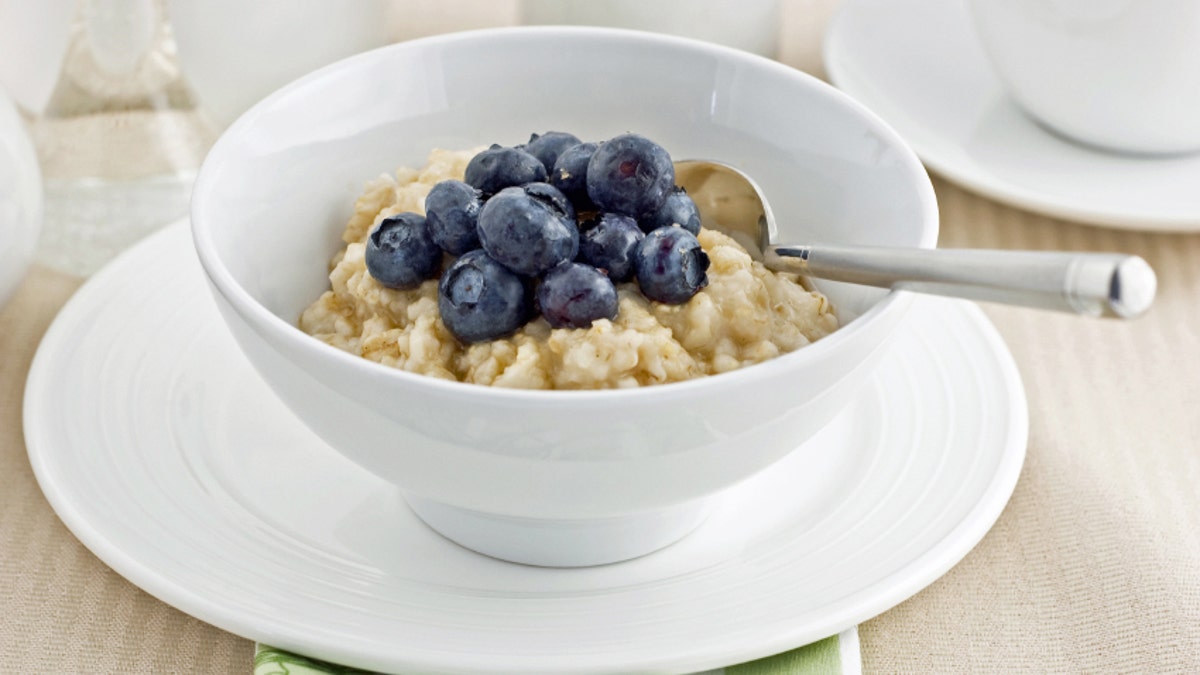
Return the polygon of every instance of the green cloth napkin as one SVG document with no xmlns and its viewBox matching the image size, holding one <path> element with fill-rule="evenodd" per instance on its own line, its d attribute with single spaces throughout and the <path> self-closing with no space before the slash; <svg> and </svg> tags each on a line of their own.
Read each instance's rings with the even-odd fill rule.
<svg viewBox="0 0 1200 675">
<path fill-rule="evenodd" d="M 837 635 L 787 652 L 713 671 L 707 671 L 706 675 L 861 675 L 861 664 L 856 627 Z M 370 671 L 342 666 L 309 658 L 262 644 L 257 644 L 254 662 L 254 675 L 371 675 Z"/>
</svg>

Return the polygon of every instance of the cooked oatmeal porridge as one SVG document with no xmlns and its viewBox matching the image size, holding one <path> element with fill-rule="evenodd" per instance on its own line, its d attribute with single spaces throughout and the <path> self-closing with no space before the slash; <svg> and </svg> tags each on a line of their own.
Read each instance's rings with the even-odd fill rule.
<svg viewBox="0 0 1200 675">
<path fill-rule="evenodd" d="M 773 273 L 755 261 L 732 239 L 711 229 L 701 229 L 697 239 L 709 258 L 708 285 L 683 304 L 668 305 L 646 299 L 633 281 L 617 284 L 619 312 L 614 320 L 598 319 L 589 328 L 552 328 L 543 317 L 534 319 L 507 337 L 468 345 L 462 344 L 448 331 L 438 312 L 438 279 L 427 280 L 411 291 L 386 288 L 368 273 L 365 260 L 366 239 L 372 228 L 390 216 L 407 211 L 423 214 L 425 197 L 433 186 L 444 179 L 462 179 L 467 165 L 477 151 L 434 150 L 422 170 L 404 168 L 369 182 L 357 200 L 343 235 L 346 246 L 331 260 L 330 287 L 300 316 L 299 327 L 307 333 L 347 352 L 410 372 L 476 384 L 533 389 L 593 389 L 641 386 L 679 381 L 727 372 L 796 350 L 832 332 L 839 324 L 826 297 L 803 286 L 794 275 Z"/>
</svg>

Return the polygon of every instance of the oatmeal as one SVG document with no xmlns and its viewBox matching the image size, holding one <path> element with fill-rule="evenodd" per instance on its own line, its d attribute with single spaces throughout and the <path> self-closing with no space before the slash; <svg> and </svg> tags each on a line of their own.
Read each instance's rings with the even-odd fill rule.
<svg viewBox="0 0 1200 675">
<path fill-rule="evenodd" d="M 408 291 L 384 287 L 368 272 L 365 254 L 369 232 L 385 219 L 407 211 L 423 214 L 425 198 L 434 185 L 446 179 L 461 179 L 475 151 L 433 151 L 423 169 L 404 169 L 368 182 L 342 235 L 347 246 L 331 260 L 330 288 L 301 314 L 300 329 L 342 350 L 409 372 L 476 384 L 533 389 L 592 389 L 643 386 L 718 374 L 770 359 L 804 346 L 836 330 L 838 322 L 826 297 L 803 286 L 794 275 L 773 273 L 755 261 L 736 241 L 714 230 L 701 229 L 697 238 L 709 260 L 708 285 L 682 304 L 670 305 L 646 299 L 634 281 L 616 284 L 618 310 L 614 319 L 598 318 L 587 328 L 552 328 L 545 318 L 536 318 L 506 337 L 466 345 L 449 332 L 439 313 L 438 279 L 428 279 Z"/>
</svg>

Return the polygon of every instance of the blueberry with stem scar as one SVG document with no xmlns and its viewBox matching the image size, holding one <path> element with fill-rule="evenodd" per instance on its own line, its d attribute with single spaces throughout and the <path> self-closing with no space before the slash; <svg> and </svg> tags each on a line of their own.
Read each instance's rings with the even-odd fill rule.
<svg viewBox="0 0 1200 675">
<path fill-rule="evenodd" d="M 701 221 L 699 212 L 693 200 L 682 187 L 675 187 L 660 207 L 639 220 L 639 226 L 646 232 L 650 232 L 661 227 L 666 227 L 677 224 L 697 236 L 701 228 Z"/>
<path fill-rule="evenodd" d="M 587 193 L 587 170 L 588 164 L 598 145 L 594 143 L 583 143 L 567 149 L 561 153 L 549 174 L 549 182 L 570 198 L 578 211 L 589 211 L 595 208 Z"/>
<path fill-rule="evenodd" d="M 523 185 L 532 182 L 545 182 L 548 176 L 545 166 L 534 156 L 522 150 L 494 145 L 488 149 L 481 151 L 470 160 L 465 170 L 464 182 L 480 190 L 486 195 L 493 195 L 507 187 Z"/>
<path fill-rule="evenodd" d="M 599 146 L 589 161 L 587 169 L 587 189 L 589 197 L 601 211 L 618 213 L 638 218 L 659 208 L 675 186 L 675 172 L 670 156 L 664 148 L 644 137 L 634 134 L 625 134 L 614 138 Z"/>
<path fill-rule="evenodd" d="M 425 200 L 426 217 L 431 237 L 443 250 L 452 255 L 459 255 L 480 247 L 477 231 L 477 221 L 479 212 L 482 207 L 482 195 L 480 191 L 461 181 L 453 180 L 445 180 L 436 184 L 429 192 Z"/>
<path fill-rule="evenodd" d="M 538 305 L 544 318 L 555 328 L 587 328 L 599 319 L 615 319 L 618 309 L 618 296 L 613 283 L 604 273 L 589 265 L 569 262 L 561 264 L 545 274 L 537 291 Z"/>
<path fill-rule="evenodd" d="M 633 218 L 618 214 L 606 213 L 585 225 L 580 236 L 579 254 L 578 259 L 583 262 L 605 271 L 613 282 L 623 282 L 632 279 L 635 271 L 634 264 L 636 248 L 644 235 Z"/>
<path fill-rule="evenodd" d="M 511 334 L 525 324 L 531 313 L 531 304 L 524 280 L 490 257 L 482 250 L 477 249 L 458 258 L 441 277 L 438 290 L 438 307 L 444 325 L 461 342 L 469 344 L 496 339 Z"/>
<path fill-rule="evenodd" d="M 478 228 L 483 249 L 494 259 L 518 274 L 535 276 L 552 268 L 562 262 L 574 259 L 578 249 L 578 228 L 561 203 L 566 198 L 559 193 L 556 198 L 545 189 L 555 190 L 546 184 L 545 188 L 517 187 L 506 188 L 486 202 L 479 215 Z"/>
<path fill-rule="evenodd" d="M 384 219 L 369 233 L 365 250 L 365 261 L 369 274 L 386 287 L 404 290 L 416 288 L 424 281 L 435 277 L 442 259 L 442 251 L 430 236 L 426 218 L 416 213 L 403 212 Z"/>
<path fill-rule="evenodd" d="M 543 164 L 548 172 L 552 171 L 558 158 L 562 152 L 581 143 L 580 139 L 573 135 L 565 132 L 550 131 L 540 135 L 532 134 L 529 141 L 524 147 L 524 151 L 538 158 Z"/>
<path fill-rule="evenodd" d="M 694 235 L 681 227 L 663 227 L 655 230 L 646 235 L 638 246 L 635 257 L 636 276 L 642 293 L 649 299 L 668 304 L 681 304 L 687 301 L 708 284 L 707 271 L 710 261 Z"/>
</svg>

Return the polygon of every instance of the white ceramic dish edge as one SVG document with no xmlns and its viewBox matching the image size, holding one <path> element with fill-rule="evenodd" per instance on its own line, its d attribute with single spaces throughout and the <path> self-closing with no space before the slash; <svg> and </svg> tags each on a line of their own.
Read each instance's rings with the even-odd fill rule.
<svg viewBox="0 0 1200 675">
<path fill-rule="evenodd" d="M 1017 369 L 1000 336 L 975 306 L 967 309 L 986 326 L 987 339 L 1003 363 L 1009 380 L 1008 395 L 1014 414 L 1008 421 L 1012 443 L 1021 447 L 1021 451 L 1008 452 L 971 514 L 943 538 L 957 540 L 954 550 L 940 550 L 935 557 L 920 560 L 919 569 L 911 569 L 904 581 L 883 595 L 861 601 L 830 619 L 838 627 L 817 635 L 805 632 L 782 633 L 774 638 L 765 652 L 779 652 L 825 637 L 875 616 L 908 598 L 953 567 L 980 541 L 1001 513 L 1016 484 L 1023 462 L 1028 429 L 1027 405 Z M 74 509 L 68 495 L 59 492 L 56 485 L 48 481 L 41 457 L 31 451 L 32 468 L 46 497 L 73 534 L 109 566 L 146 591 L 190 614 L 205 617 L 216 625 L 237 634 L 282 646 L 303 642 L 305 637 L 289 636 L 287 630 L 264 632 L 259 626 L 228 615 L 222 606 L 201 595 L 189 592 L 119 548 L 89 528 L 85 514 Z M 127 252 L 98 274 L 69 301 L 64 311 L 92 302 L 123 259 L 132 254 Z M 710 650 L 696 656 L 697 663 L 735 663 L 762 656 L 764 651 L 760 642 L 754 651 Z M 458 672 L 506 672 L 494 664 L 475 662 L 465 659 L 450 671 L 443 670 L 447 664 L 413 661 L 412 668 L 419 671 Z M 42 385 L 40 380 L 50 368 L 45 354 L 40 350 L 30 370 L 28 391 L 37 391 Z M 581 665 L 580 672 L 603 672 L 624 667 L 635 667 L 643 673 L 647 666 L 642 660 L 635 666 L 606 661 Z M 25 429 L 37 429 L 37 416 L 46 412 L 28 404 L 25 409 Z M 63 327 L 53 324 L 47 334 L 46 343 L 58 340 Z M 664 660 L 655 670 L 678 672 L 670 663 Z M 343 659 L 362 659 L 362 653 L 343 652 Z M 31 439 L 29 445 L 32 449 L 39 441 Z"/>
<path fill-rule="evenodd" d="M 1157 215 L 1149 217 L 1142 211 L 1135 208 L 1097 208 L 1066 201 L 1044 192 L 997 180 L 981 167 L 969 161 L 957 160 L 923 134 L 904 125 L 897 125 L 905 140 L 929 169 L 951 181 L 987 198 L 1018 208 L 1069 221 L 1104 227 L 1170 233 L 1186 233 L 1200 230 L 1200 213 L 1193 215 Z M 868 90 L 871 85 L 862 81 L 841 61 L 847 50 L 841 43 L 845 39 L 847 16 L 857 9 L 851 6 L 855 0 L 848 0 L 835 13 L 830 22 L 822 49 L 822 59 L 831 82 L 871 108 L 886 120 L 904 119 L 906 113 L 875 97 L 861 97 L 861 92 Z M 1151 159 L 1107 154 L 1098 155 L 1106 160 L 1125 161 L 1155 161 Z M 1028 124 L 1048 135 L 1054 135 L 1030 119 Z M 1163 161 L 1173 161 L 1179 158 L 1163 158 Z"/>
</svg>

